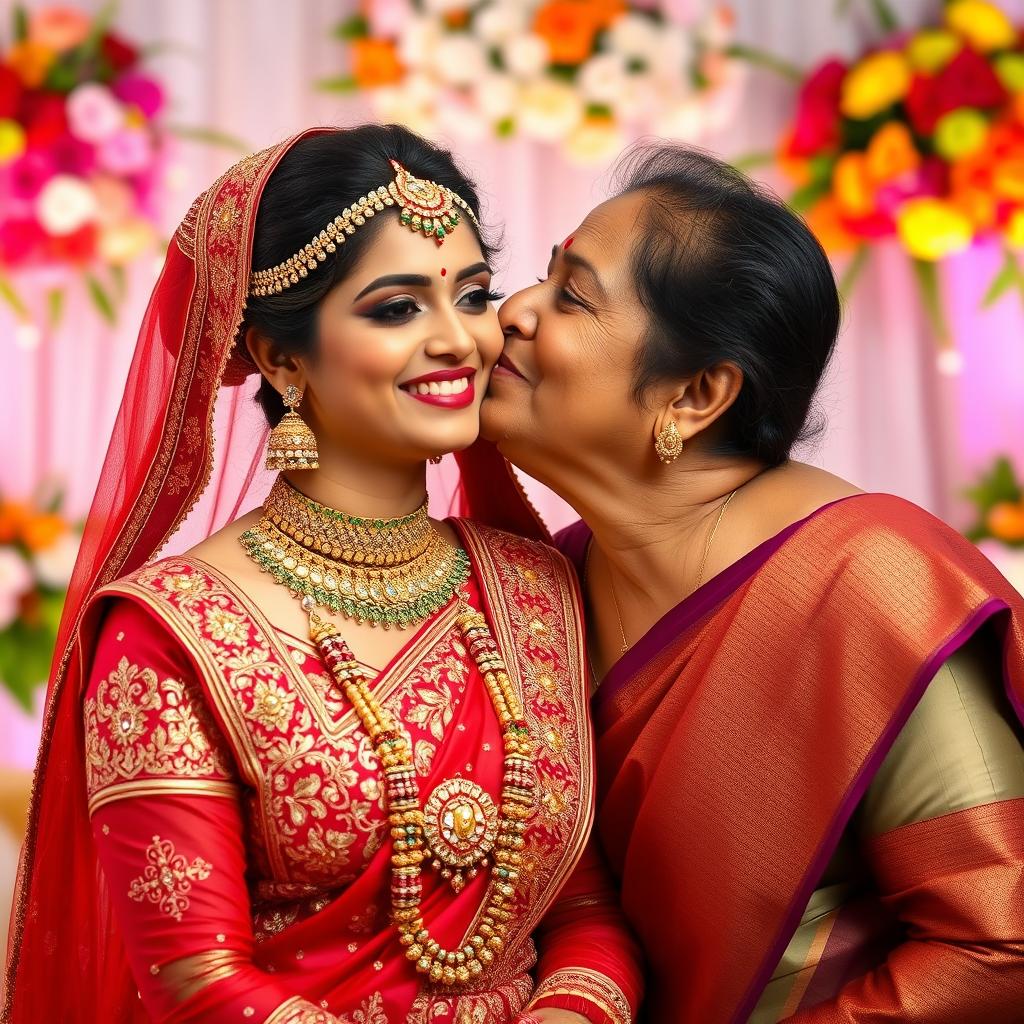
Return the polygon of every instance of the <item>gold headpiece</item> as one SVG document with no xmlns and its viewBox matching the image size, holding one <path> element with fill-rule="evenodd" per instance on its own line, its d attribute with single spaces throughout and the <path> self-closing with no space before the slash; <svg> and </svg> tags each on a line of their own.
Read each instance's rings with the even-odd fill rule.
<svg viewBox="0 0 1024 1024">
<path fill-rule="evenodd" d="M 391 206 L 399 206 L 401 222 L 412 230 L 434 238 L 439 246 L 462 218 L 456 207 L 465 212 L 479 229 L 479 222 L 469 205 L 451 189 L 432 181 L 417 178 L 396 161 L 391 160 L 396 176 L 391 182 L 361 197 L 343 211 L 298 252 L 287 260 L 271 268 L 253 272 L 250 276 L 249 296 L 263 296 L 277 294 L 296 284 L 314 270 L 369 218 Z"/>
</svg>

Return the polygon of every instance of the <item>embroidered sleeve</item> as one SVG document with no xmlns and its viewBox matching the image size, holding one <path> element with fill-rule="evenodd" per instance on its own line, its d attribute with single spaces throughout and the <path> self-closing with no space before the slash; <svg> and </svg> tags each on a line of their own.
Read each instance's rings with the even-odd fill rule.
<svg viewBox="0 0 1024 1024">
<path fill-rule="evenodd" d="M 642 972 L 639 948 L 628 929 L 604 864 L 592 840 L 570 879 L 544 920 L 538 934 L 539 960 L 537 975 L 538 983 L 529 1008 L 556 1007 L 578 1013 L 594 1024 L 630 1024 L 635 1018 L 642 994 Z"/>
<path fill-rule="evenodd" d="M 192 793 L 231 797 L 235 791 L 235 776 L 231 756 L 210 714 L 184 653 L 146 612 L 127 600 L 115 601 L 101 629 L 83 707 L 86 759 L 85 767 L 91 814 L 107 803 L 132 796 L 161 793 Z"/>
<path fill-rule="evenodd" d="M 218 1024 L 224 1021 L 273 1021 L 277 1024 L 336 1024 L 337 1019 L 322 1008 L 303 1001 L 257 963 L 247 880 L 246 822 L 228 748 L 202 702 L 202 692 L 174 638 L 142 609 L 120 600 L 111 608 L 99 637 L 85 700 L 87 763 L 93 832 L 98 861 L 120 928 L 131 970 L 149 1019 L 162 1024 Z"/>
</svg>

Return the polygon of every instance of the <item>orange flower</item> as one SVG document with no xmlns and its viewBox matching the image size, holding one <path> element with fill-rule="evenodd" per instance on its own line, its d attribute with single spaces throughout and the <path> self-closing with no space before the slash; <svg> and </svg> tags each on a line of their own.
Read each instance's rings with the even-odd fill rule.
<svg viewBox="0 0 1024 1024">
<path fill-rule="evenodd" d="M 389 40 L 365 38 L 353 41 L 352 65 L 354 78 L 360 88 L 374 88 L 394 84 L 402 79 L 404 70 L 399 60 L 394 43 Z"/>
<path fill-rule="evenodd" d="M 873 135 L 866 152 L 866 167 L 868 175 L 877 183 L 884 183 L 892 180 L 907 172 L 916 170 L 920 164 L 920 155 L 915 146 L 909 129 L 902 122 L 890 121 L 885 124 Z"/>
<path fill-rule="evenodd" d="M 56 56 L 55 51 L 44 45 L 30 40 L 26 40 L 14 45 L 8 52 L 5 59 L 7 64 L 18 76 L 25 87 L 31 89 L 41 87 Z"/>
<path fill-rule="evenodd" d="M 1000 161 L 994 169 L 993 178 L 993 186 L 998 196 L 1018 202 L 1024 201 L 1024 157 L 1017 157 Z"/>
<path fill-rule="evenodd" d="M 831 255 L 853 251 L 860 243 L 856 236 L 849 232 L 842 221 L 840 207 L 834 197 L 830 195 L 818 201 L 806 214 L 806 222 L 827 252 Z"/>
<path fill-rule="evenodd" d="M 971 187 L 951 191 L 949 198 L 952 205 L 958 209 L 969 219 L 976 230 L 987 229 L 995 224 L 997 211 L 996 200 L 990 190 Z"/>
<path fill-rule="evenodd" d="M 469 20 L 469 11 L 465 8 L 461 8 L 446 12 L 443 16 L 444 21 L 447 27 L 454 30 L 458 30 L 467 27 Z"/>
<path fill-rule="evenodd" d="M 34 552 L 42 551 L 52 546 L 68 528 L 63 518 L 55 514 L 45 513 L 30 517 L 23 527 L 22 536 L 27 547 Z"/>
<path fill-rule="evenodd" d="M 988 514 L 986 521 L 987 527 L 991 534 L 1001 540 L 1009 542 L 1018 541 L 1024 541 L 1024 503 L 1003 502 L 994 506 Z"/>
<path fill-rule="evenodd" d="M 17 540 L 28 517 L 28 509 L 24 504 L 16 502 L 0 500 L 0 544 L 9 544 Z"/>
<path fill-rule="evenodd" d="M 624 0 L 592 0 L 588 3 L 583 0 L 583 5 L 590 8 L 599 28 L 606 28 L 626 11 L 627 6 Z"/>
<path fill-rule="evenodd" d="M 555 64 L 574 65 L 580 64 L 592 54 L 596 34 L 603 27 L 602 18 L 606 16 L 605 4 L 592 4 L 578 0 L 550 0 L 538 10 L 534 24 L 534 32 L 548 43 L 550 60 Z"/>
<path fill-rule="evenodd" d="M 88 38 L 91 28 L 91 22 L 88 16 L 81 11 L 68 7 L 49 7 L 36 12 L 30 17 L 29 30 L 29 37 L 32 41 L 59 52 L 64 52 L 73 48 L 84 42 Z"/>
<path fill-rule="evenodd" d="M 843 214 L 850 217 L 865 217 L 874 211 L 874 185 L 869 175 L 866 156 L 861 152 L 851 151 L 839 158 L 834 168 L 832 181 L 835 197 Z"/>
</svg>

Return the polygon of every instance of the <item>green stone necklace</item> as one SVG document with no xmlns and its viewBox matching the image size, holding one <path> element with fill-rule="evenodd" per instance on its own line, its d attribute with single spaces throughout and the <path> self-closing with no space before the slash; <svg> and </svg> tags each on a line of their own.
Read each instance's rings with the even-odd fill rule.
<svg viewBox="0 0 1024 1024">
<path fill-rule="evenodd" d="M 319 504 L 298 491 L 279 476 L 264 506 L 262 519 L 239 537 L 249 557 L 297 597 L 310 599 L 315 605 L 361 623 L 400 628 L 420 624 L 449 602 L 470 576 L 471 567 L 467 553 L 441 536 L 430 521 L 426 501 L 413 514 L 395 519 L 371 519 L 355 517 Z"/>
</svg>

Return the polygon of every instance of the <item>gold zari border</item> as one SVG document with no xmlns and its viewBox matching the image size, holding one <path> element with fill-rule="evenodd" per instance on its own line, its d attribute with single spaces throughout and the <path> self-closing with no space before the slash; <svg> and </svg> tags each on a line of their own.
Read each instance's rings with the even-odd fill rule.
<svg viewBox="0 0 1024 1024">
<path fill-rule="evenodd" d="M 167 779 L 144 779 L 111 785 L 99 790 L 89 799 L 88 812 L 90 817 L 103 806 L 117 801 L 136 797 L 185 794 L 192 795 L 202 795 L 232 799 L 238 796 L 239 790 L 236 784 L 220 780 L 180 779 L 169 778 Z"/>
<path fill-rule="evenodd" d="M 597 972 L 581 968 L 557 971 L 544 980 L 536 989 L 529 1005 L 534 1006 L 539 1000 L 553 996 L 566 995 L 585 999 L 595 1004 L 617 1024 L 632 1024 L 632 1015 L 628 1001 L 619 987 L 607 977 Z"/>
</svg>

